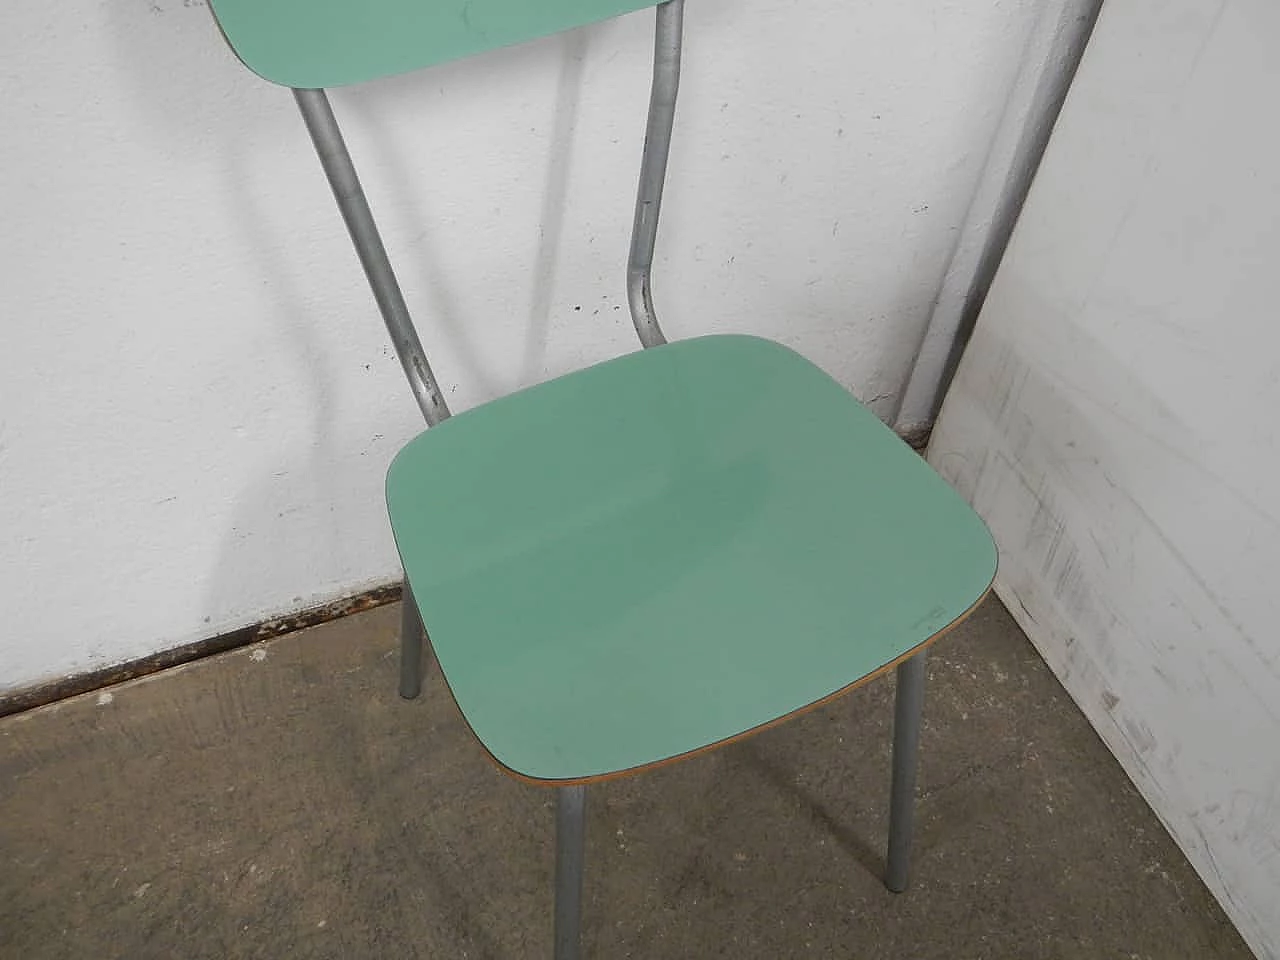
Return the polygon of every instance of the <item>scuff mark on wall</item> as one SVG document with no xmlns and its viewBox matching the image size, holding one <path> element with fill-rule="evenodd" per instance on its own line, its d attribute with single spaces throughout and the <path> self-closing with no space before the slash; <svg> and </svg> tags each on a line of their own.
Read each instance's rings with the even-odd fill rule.
<svg viewBox="0 0 1280 960">
<path fill-rule="evenodd" d="M 1265 39 L 1280 35 L 1280 9 L 1265 0 L 1113 0 L 1108 4 L 934 435 L 929 459 L 984 515 L 1002 551 L 996 590 L 1262 959 L 1280 959 L 1280 750 L 1280 646 L 1280 592 L 1272 581 L 1280 565 L 1280 444 L 1273 412 L 1280 409 L 1273 275 L 1280 248 L 1280 132 L 1255 122 L 1280 80 L 1280 66 Z"/>
</svg>

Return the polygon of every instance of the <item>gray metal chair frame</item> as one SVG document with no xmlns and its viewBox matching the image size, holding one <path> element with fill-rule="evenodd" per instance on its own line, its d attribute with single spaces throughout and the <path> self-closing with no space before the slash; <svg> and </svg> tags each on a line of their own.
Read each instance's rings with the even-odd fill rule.
<svg viewBox="0 0 1280 960">
<path fill-rule="evenodd" d="M 429 427 L 449 418 L 450 412 L 428 361 L 324 89 L 294 89 L 293 92 L 416 401 Z M 636 331 L 645 349 L 667 343 L 653 307 L 652 268 L 680 76 L 684 0 L 669 0 L 657 6 L 653 78 L 626 279 L 629 308 Z M 926 672 L 923 650 L 897 666 L 889 841 L 885 882 L 890 891 L 901 892 L 907 888 L 916 783 L 917 757 Z M 557 787 L 554 938 L 556 960 L 577 960 L 579 955 L 585 840 L 585 784 Z M 426 632 L 406 581 L 402 604 L 400 696 L 411 699 L 420 695 Z"/>
</svg>

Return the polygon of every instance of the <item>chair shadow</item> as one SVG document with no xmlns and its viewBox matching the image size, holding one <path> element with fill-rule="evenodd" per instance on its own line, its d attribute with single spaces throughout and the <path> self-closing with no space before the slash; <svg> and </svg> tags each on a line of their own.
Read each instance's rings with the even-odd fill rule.
<svg viewBox="0 0 1280 960">
<path fill-rule="evenodd" d="M 757 777 L 778 793 L 796 802 L 811 822 L 830 835 L 858 864 L 875 877 L 883 878 L 887 861 L 861 836 L 852 829 L 846 821 L 833 815 L 821 797 L 795 779 L 795 771 L 778 763 L 753 739 L 736 745 L 737 764 Z"/>
<path fill-rule="evenodd" d="M 588 50 L 589 30 L 575 30 L 561 36 L 562 59 L 551 131 L 551 151 L 539 220 L 539 241 L 535 262 L 535 273 L 520 377 L 523 385 L 540 380 L 550 327 L 552 283 L 558 265 L 572 162 L 572 146 L 581 96 L 585 60 Z"/>
<path fill-rule="evenodd" d="M 580 106 L 584 67 L 594 27 L 585 27 L 553 38 L 560 63 L 535 253 L 532 289 L 517 384 L 500 384 L 484 362 L 471 330 L 477 318 L 461 317 L 452 283 L 440 268 L 439 244 L 445 239 L 432 234 L 431 225 L 439 222 L 417 181 L 423 173 L 409 169 L 410 152 L 396 148 L 393 134 L 382 107 L 415 91 L 425 103 L 427 81 L 417 76 L 396 77 L 367 88 L 357 88 L 345 93 L 339 113 L 358 115 L 361 128 L 370 135 L 364 148 L 375 154 L 377 166 L 420 228 L 413 236 L 413 261 L 391 249 L 390 256 L 403 277 L 415 270 L 426 300 L 419 311 L 409 304 L 430 357 L 432 342 L 443 332 L 470 382 L 487 398 L 539 380 L 550 328 L 552 289 L 559 260 L 572 162 L 573 138 Z M 537 49 L 519 48 L 485 55 L 486 65 L 510 73 L 541 53 Z M 433 68 L 437 71 L 465 71 L 478 66 L 464 63 Z M 359 169 L 359 153 L 354 158 Z"/>
</svg>

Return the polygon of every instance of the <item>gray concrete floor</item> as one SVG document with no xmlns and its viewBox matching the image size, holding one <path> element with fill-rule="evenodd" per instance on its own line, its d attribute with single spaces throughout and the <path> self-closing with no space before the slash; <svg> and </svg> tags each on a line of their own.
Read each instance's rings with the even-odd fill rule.
<svg viewBox="0 0 1280 960">
<path fill-rule="evenodd" d="M 392 606 L 0 721 L 0 957 L 524 958 L 550 955 L 552 795 L 503 776 L 473 742 L 436 674 L 419 702 L 395 697 L 397 607 Z M 585 940 L 589 957 L 1132 958 L 1246 958 L 1247 949 L 1127 779 L 999 604 L 991 601 L 936 647 L 930 662 L 913 887 L 898 897 L 879 883 L 886 829 L 892 684 L 890 678 L 746 742 L 646 775 L 590 790 Z"/>
</svg>

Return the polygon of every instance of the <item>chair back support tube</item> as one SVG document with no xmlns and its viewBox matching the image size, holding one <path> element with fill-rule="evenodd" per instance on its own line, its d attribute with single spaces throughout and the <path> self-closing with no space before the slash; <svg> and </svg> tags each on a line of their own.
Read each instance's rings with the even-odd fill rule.
<svg viewBox="0 0 1280 960">
<path fill-rule="evenodd" d="M 656 22 L 653 79 L 627 272 L 627 295 L 633 322 L 640 340 L 646 348 L 667 343 L 654 310 L 651 277 L 661 202 L 668 161 L 680 75 L 684 0 L 668 0 L 656 7 Z"/>
<path fill-rule="evenodd" d="M 430 427 L 451 416 L 415 328 L 347 148 L 324 89 L 294 89 L 295 98 L 418 406 Z M 644 348 L 666 343 L 653 306 L 651 276 L 663 187 L 666 175 L 679 82 L 684 0 L 668 0 L 656 7 L 655 44 L 652 87 L 627 271 L 627 295 L 633 323 Z"/>
<path fill-rule="evenodd" d="M 294 89 L 295 97 L 390 336 L 416 401 L 428 425 L 433 426 L 449 417 L 450 413 L 431 368 L 413 323 L 350 156 L 324 89 Z"/>
</svg>

